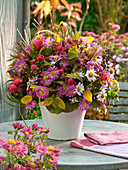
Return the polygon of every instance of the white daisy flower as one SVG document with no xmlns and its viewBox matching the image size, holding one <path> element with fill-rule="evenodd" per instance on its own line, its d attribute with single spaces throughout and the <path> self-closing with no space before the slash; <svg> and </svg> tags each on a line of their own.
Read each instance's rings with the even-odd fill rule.
<svg viewBox="0 0 128 170">
<path fill-rule="evenodd" d="M 84 85 L 83 84 L 79 82 L 77 86 L 76 85 L 76 90 L 78 95 L 81 96 L 84 91 Z"/>
<path fill-rule="evenodd" d="M 72 98 L 68 99 L 72 102 L 70 103 L 74 103 L 78 102 L 77 98 L 75 96 L 74 98 L 70 99 Z"/>
<path fill-rule="evenodd" d="M 100 56 L 96 57 L 94 57 L 92 61 L 94 64 L 97 64 L 102 62 L 102 57 Z"/>
<path fill-rule="evenodd" d="M 89 81 L 93 81 L 96 80 L 96 76 L 98 76 L 95 72 L 95 70 L 93 69 L 91 70 L 87 70 L 87 71 L 85 75 Z"/>
<path fill-rule="evenodd" d="M 106 98 L 107 95 L 108 94 L 103 91 L 102 91 L 97 95 L 97 99 L 102 102 L 104 102 Z"/>
<path fill-rule="evenodd" d="M 83 76 L 84 78 L 84 72 L 80 70 L 78 73 L 77 71 L 73 74 L 77 75 L 82 78 Z"/>
</svg>

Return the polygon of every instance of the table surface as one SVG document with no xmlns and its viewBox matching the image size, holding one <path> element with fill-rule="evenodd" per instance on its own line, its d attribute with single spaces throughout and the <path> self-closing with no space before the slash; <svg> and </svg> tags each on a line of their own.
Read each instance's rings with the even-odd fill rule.
<svg viewBox="0 0 128 170">
<path fill-rule="evenodd" d="M 58 162 L 57 169 L 60 170 L 112 170 L 128 168 L 128 159 L 124 159 L 112 156 L 110 156 L 103 154 L 93 152 L 80 149 L 72 147 L 68 144 L 72 141 L 60 141 L 50 140 L 50 144 L 52 144 L 54 146 L 58 146 L 59 149 L 63 151 L 60 155 Z M 111 122 L 107 121 L 89 120 L 84 120 L 84 122 L 82 130 L 81 138 L 84 138 L 83 132 L 111 132 L 120 131 L 118 132 L 124 131 L 128 131 L 128 124 Z M 3 122 L 5 123 L 0 123 L 0 133 L 2 138 L 8 139 L 8 131 L 13 129 L 14 128 L 9 125 L 10 124 L 13 122 Z M 26 120 L 26 123 L 29 125 L 36 123 L 40 126 L 44 126 L 43 125 L 42 119 L 38 119 L 36 120 Z M 23 123 L 23 121 L 19 121 L 17 122 Z M 2 166 L 0 169 L 2 170 Z"/>
</svg>

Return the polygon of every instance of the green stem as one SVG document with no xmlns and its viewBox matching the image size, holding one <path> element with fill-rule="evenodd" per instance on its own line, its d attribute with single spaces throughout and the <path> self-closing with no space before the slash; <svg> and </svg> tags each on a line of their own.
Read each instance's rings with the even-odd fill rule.
<svg viewBox="0 0 128 170">
<path fill-rule="evenodd" d="M 20 109 L 19 107 L 19 112 L 22 119 L 27 128 L 28 128 L 28 126 L 24 119 Z"/>
</svg>

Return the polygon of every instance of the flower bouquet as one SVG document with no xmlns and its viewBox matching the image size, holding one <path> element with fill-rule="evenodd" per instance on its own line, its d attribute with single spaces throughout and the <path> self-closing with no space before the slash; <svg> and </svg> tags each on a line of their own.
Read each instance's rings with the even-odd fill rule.
<svg viewBox="0 0 128 170">
<path fill-rule="evenodd" d="M 44 30 L 46 31 L 41 31 L 33 38 L 29 44 L 22 45 L 18 44 L 17 45 L 19 48 L 15 53 L 11 55 L 11 63 L 8 68 L 7 72 L 10 78 L 8 87 L 7 94 L 8 99 L 16 103 L 25 105 L 26 109 L 32 110 L 34 113 L 36 105 L 44 105 L 52 113 L 58 114 L 62 112 L 70 112 L 78 108 L 81 110 L 88 110 L 91 105 L 96 105 L 100 106 L 104 104 L 106 99 L 110 99 L 113 98 L 113 91 L 111 88 L 113 84 L 118 84 L 114 78 L 114 66 L 105 61 L 107 57 L 105 54 L 101 46 L 96 43 L 93 43 L 93 37 L 84 37 L 77 33 L 71 37 L 67 36 L 66 37 L 61 33 L 55 33 L 48 30 Z M 65 26 L 61 28 L 63 31 L 67 29 Z"/>
</svg>

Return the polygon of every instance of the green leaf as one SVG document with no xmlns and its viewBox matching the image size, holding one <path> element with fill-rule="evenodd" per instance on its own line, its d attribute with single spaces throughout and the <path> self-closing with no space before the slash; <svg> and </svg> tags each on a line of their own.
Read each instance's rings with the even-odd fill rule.
<svg viewBox="0 0 128 170">
<path fill-rule="evenodd" d="M 78 75 L 72 74 L 68 74 L 64 76 L 66 78 L 70 77 L 75 78 L 81 81 L 82 83 L 83 81 Z"/>
<path fill-rule="evenodd" d="M 72 60 L 70 59 L 78 58 L 78 54 L 77 53 L 73 53 L 69 52 L 67 53 L 68 59 Z"/>
<path fill-rule="evenodd" d="M 51 98 L 46 98 L 44 101 L 43 105 L 46 106 L 48 106 L 52 104 L 53 103 L 53 99 Z"/>
<path fill-rule="evenodd" d="M 55 104 L 60 108 L 64 110 L 65 110 L 65 104 L 61 98 L 60 97 L 56 97 L 55 100 Z"/>
<path fill-rule="evenodd" d="M 44 60 L 44 62 L 43 66 L 52 65 L 50 63 Z"/>
<path fill-rule="evenodd" d="M 66 83 L 63 81 L 54 81 L 54 83 L 57 83 L 63 85 Z"/>
</svg>

